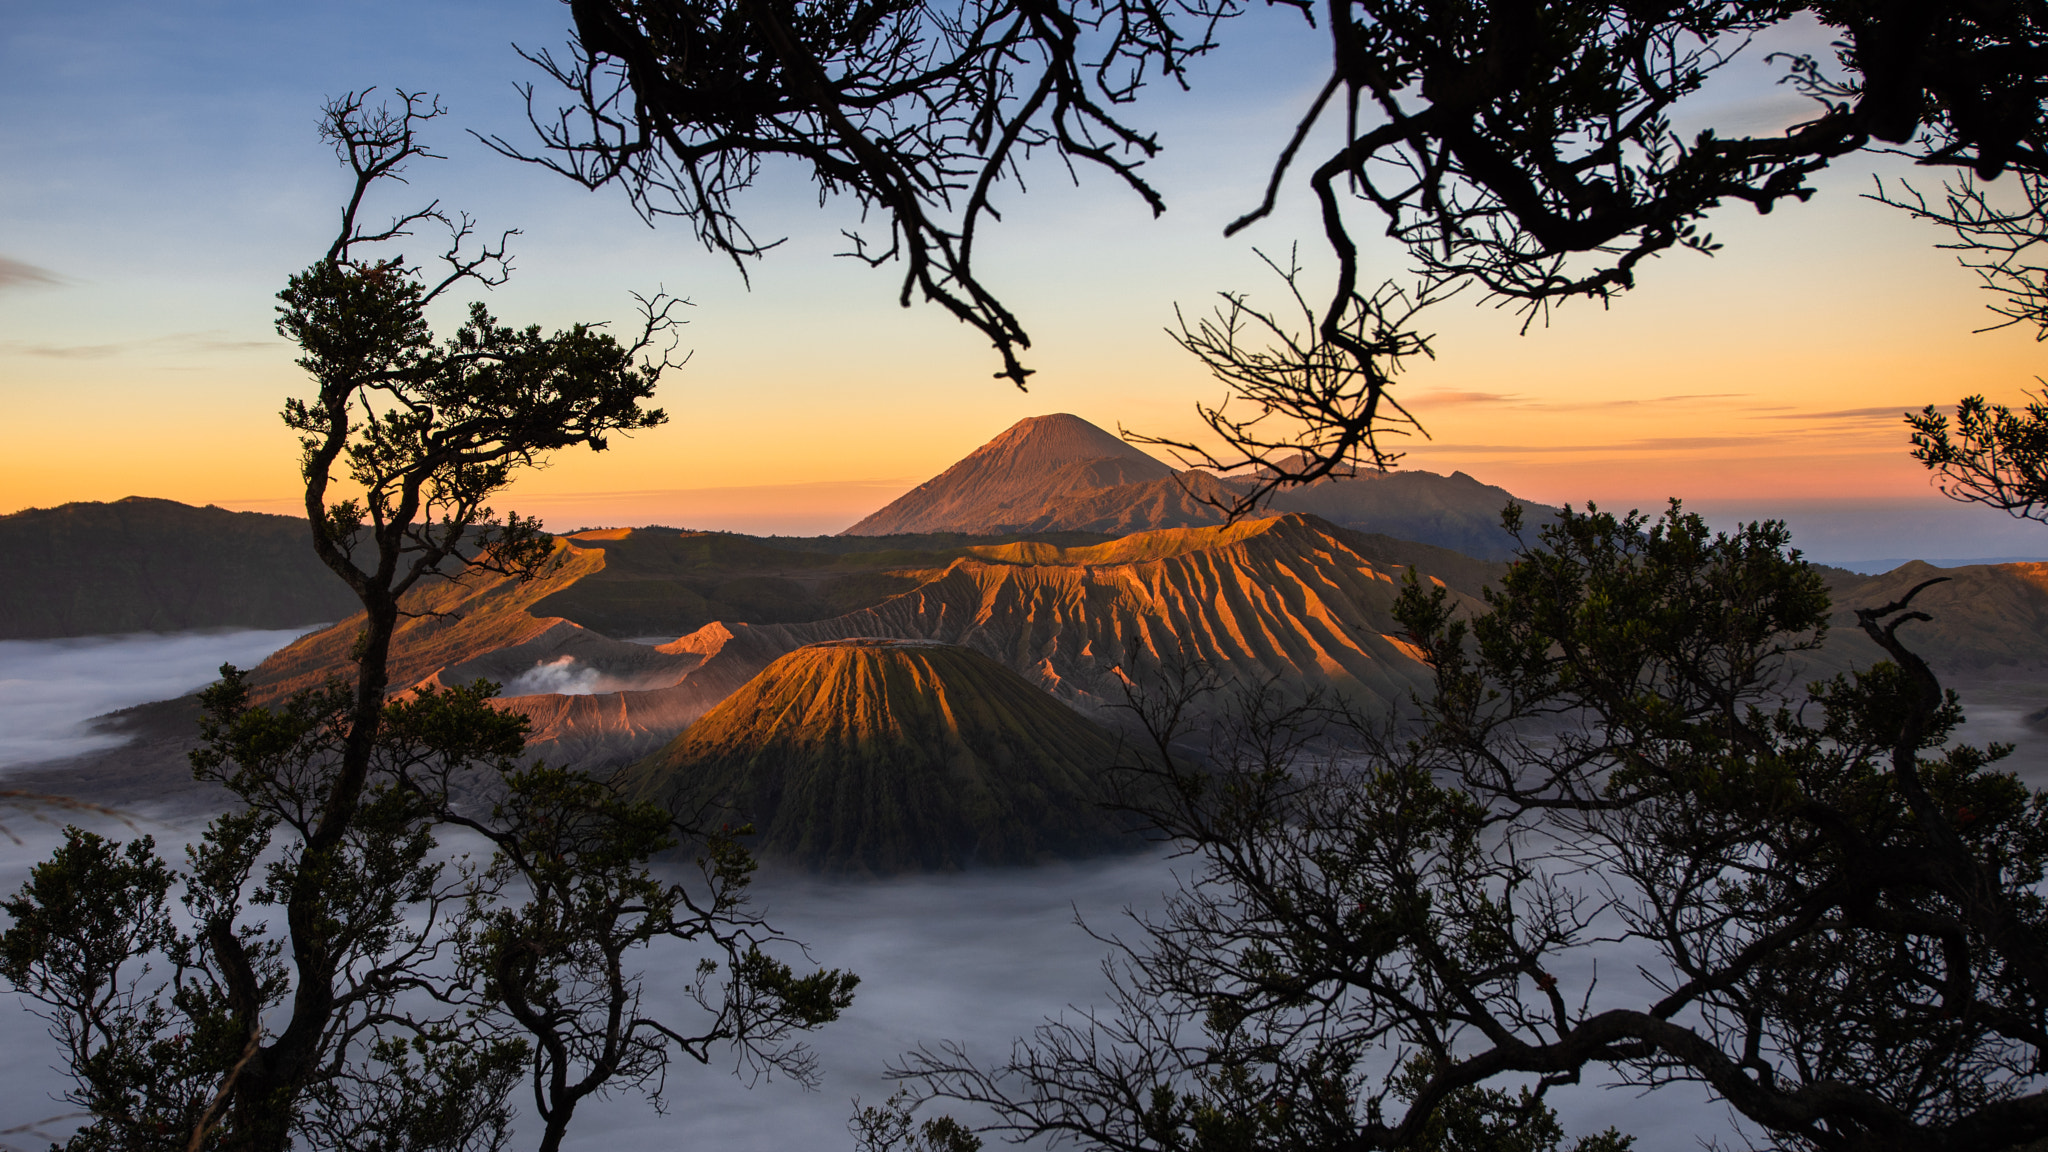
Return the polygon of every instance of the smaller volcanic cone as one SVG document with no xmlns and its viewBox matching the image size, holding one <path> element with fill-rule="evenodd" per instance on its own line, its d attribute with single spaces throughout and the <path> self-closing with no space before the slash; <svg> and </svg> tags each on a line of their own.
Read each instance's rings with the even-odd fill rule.
<svg viewBox="0 0 2048 1152">
<path fill-rule="evenodd" d="M 921 641 L 854 639 L 809 645 L 779 658 L 660 751 L 619 774 L 626 794 L 663 803 L 683 816 L 755 825 L 755 850 L 822 870 L 877 873 L 1027 862 L 1047 856 L 1078 856 L 1137 845 L 1105 803 L 1120 750 L 1116 737 L 1059 703 L 1009 669 L 966 647 Z"/>
</svg>

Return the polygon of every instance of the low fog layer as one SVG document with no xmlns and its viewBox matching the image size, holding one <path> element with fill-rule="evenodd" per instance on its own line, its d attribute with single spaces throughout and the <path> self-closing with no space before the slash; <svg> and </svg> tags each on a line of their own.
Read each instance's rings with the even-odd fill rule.
<svg viewBox="0 0 2048 1152">
<path fill-rule="evenodd" d="M 0 640 L 0 769 L 71 756 L 119 744 L 119 738 L 87 732 L 85 721 L 113 710 L 190 693 L 214 680 L 223 662 L 250 668 L 309 629 L 278 629 L 83 637 L 40 641 Z"/>
<path fill-rule="evenodd" d="M 2012 753 L 1997 767 L 2013 773 L 2033 789 L 2048 789 L 2048 723 L 2048 680 L 2016 677 L 2006 682 L 1956 684 L 1966 720 L 1953 740 L 1980 746 L 1996 743 L 2011 745 Z"/>
<path fill-rule="evenodd" d="M 566 1147 L 604 1152 L 651 1152 L 679 1148 L 852 1150 L 845 1126 L 855 1099 L 878 1105 L 896 1088 L 882 1076 L 886 1065 L 919 1043 L 960 1042 L 981 1061 L 996 1063 L 1045 1016 L 1103 1004 L 1105 947 L 1073 924 L 1077 910 L 1096 930 L 1131 935 L 1124 909 L 1153 910 L 1181 862 L 1155 854 L 1097 862 L 876 881 L 828 881 L 784 874 L 760 878 L 755 892 L 778 928 L 809 945 L 816 964 L 853 969 L 862 979 L 852 1010 L 811 1038 L 824 1078 L 814 1093 L 780 1078 L 747 1085 L 728 1060 L 705 1067 L 681 1062 L 671 1070 L 666 1115 L 633 1093 L 583 1105 Z M 1726 1112 L 1685 1085 L 1646 1100 L 1593 1087 L 1566 1090 L 1552 1097 L 1573 1134 L 1615 1125 L 1638 1135 L 1642 1147 L 1690 1147 L 1695 1136 L 1730 1135 Z M 0 1129 L 68 1112 L 56 1098 L 66 1083 L 53 1068 L 58 1052 L 35 1017 L 24 1011 L 0 1015 L 0 1076 L 11 1088 L 0 1096 Z M 11 892 L 57 839 L 53 829 L 36 829 L 27 847 L 0 844 L 0 891 Z M 669 980 L 650 965 L 647 984 L 649 1014 L 691 1021 L 680 970 Z M 1619 990 L 1630 964 L 1617 955 L 1601 965 L 1602 990 Z M 191 834 L 152 826 L 161 850 Z M 124 839 L 135 833 L 108 821 L 101 833 Z M 976 1113 L 941 1105 L 967 1121 Z M 46 1130 L 58 1136 L 70 1126 L 60 1122 Z"/>
<path fill-rule="evenodd" d="M 998 1064 L 1045 1017 L 1106 1006 L 1105 947 L 1074 923 L 1077 912 L 1097 932 L 1133 940 L 1137 933 L 1125 910 L 1154 911 L 1188 862 L 1161 854 L 1050 867 L 981 870 L 957 875 L 865 882 L 829 882 L 783 875 L 764 880 L 759 893 L 777 927 L 806 942 L 820 965 L 851 968 L 863 978 L 852 1009 L 812 1038 L 825 1079 L 815 1093 L 783 1081 L 747 1086 L 733 1076 L 731 1064 L 684 1068 L 671 1078 L 670 1113 L 659 1116 L 638 1097 L 623 1096 L 579 1114 L 567 1147 L 614 1152 L 683 1148 L 852 1150 L 845 1126 L 854 1099 L 879 1104 L 897 1087 L 881 1073 L 906 1050 L 948 1039 L 962 1044 L 983 1065 Z M 1637 1135 L 1642 1148 L 1696 1148 L 1695 1136 L 1729 1138 L 1734 1129 L 1725 1109 L 1691 1086 L 1677 1085 L 1647 1100 L 1589 1085 L 1557 1091 L 1550 1098 L 1574 1136 L 1614 1126 Z M 1600 962 L 1600 991 L 1615 997 L 1638 989 L 1630 957 L 1614 955 Z M 938 1101 L 931 1108 L 972 1122 L 982 1115 L 967 1106 Z M 990 1137 L 989 1150 L 1010 1146 Z"/>
<path fill-rule="evenodd" d="M 852 1010 L 813 1038 L 825 1079 L 815 1093 L 779 1079 L 748 1087 L 733 1076 L 731 1063 L 678 1067 L 670 1080 L 669 1112 L 658 1115 L 636 1094 L 587 1104 L 571 1129 L 570 1148 L 620 1152 L 686 1147 L 852 1149 L 844 1127 L 854 1096 L 879 1104 L 894 1087 L 881 1076 L 886 1064 L 920 1043 L 958 1040 L 982 1061 L 996 1062 L 1044 1016 L 1103 1003 L 1105 947 L 1072 924 L 1077 911 L 1098 931 L 1132 936 L 1124 909 L 1154 910 L 1187 862 L 1158 853 L 1091 862 L 878 881 L 831 881 L 764 868 L 754 891 L 778 928 L 809 945 L 816 964 L 852 969 L 863 978 Z M 0 764 L 65 755 L 91 746 L 79 722 L 106 711 L 191 690 L 208 681 L 222 660 L 250 666 L 296 633 L 277 631 L 0 643 Z M 1638 1135 L 1641 1148 L 1697 1146 L 1695 1138 L 1729 1138 L 1734 1129 L 1728 1110 L 1681 1085 L 1645 1098 L 1588 1084 L 1553 1095 L 1570 1133 L 1586 1133 L 1612 1124 Z M 56 1097 L 66 1086 L 42 1022 L 0 992 L 0 1131 L 68 1112 Z M 2019 769 L 2037 787 L 2048 782 L 2039 740 L 2024 717 L 2048 699 L 2048 689 L 2017 683 L 1964 689 L 1974 718 L 1966 737 L 2020 742 Z M 0 893 L 11 894 L 58 840 L 57 826 L 6 812 L 4 825 L 26 843 L 0 838 Z M 174 864 L 198 823 L 170 826 L 139 818 L 133 829 L 104 818 L 57 814 L 119 840 L 149 832 Z M 1599 1001 L 1640 994 L 1634 961 L 1656 959 L 1612 951 L 1599 959 Z M 686 1018 L 681 990 L 687 972 L 665 975 L 657 963 L 648 967 L 649 1006 Z M 0 1140 L 36 1147 L 42 1140 L 20 1133 Z M 1567 982 L 1580 983 L 1593 972 L 1559 972 Z M 45 1131 L 58 1137 L 69 1125 L 61 1121 Z"/>
</svg>

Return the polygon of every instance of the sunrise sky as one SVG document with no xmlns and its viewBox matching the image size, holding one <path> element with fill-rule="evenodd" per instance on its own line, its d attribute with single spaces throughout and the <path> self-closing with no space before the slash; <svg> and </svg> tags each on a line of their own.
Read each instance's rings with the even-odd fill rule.
<svg viewBox="0 0 2048 1152">
<path fill-rule="evenodd" d="M 130 4 L 12 0 L 0 34 L 0 511 L 135 494 L 272 511 L 293 510 L 293 446 L 275 413 L 301 385 L 290 348 L 270 329 L 272 294 L 328 243 L 345 182 L 312 130 L 324 98 L 371 84 L 439 92 L 451 111 L 431 139 L 450 159 L 418 167 L 383 208 L 436 197 L 492 228 L 518 227 L 516 279 L 490 297 L 499 317 L 517 324 L 631 318 L 629 291 L 663 289 L 693 300 L 685 341 L 695 358 L 662 389 L 671 424 L 599 454 L 571 453 L 519 485 L 509 503 L 559 526 L 654 522 L 768 532 L 835 532 L 1027 415 L 1070 411 L 1107 428 L 1193 435 L 1192 402 L 1222 393 L 1164 334 L 1176 306 L 1200 312 L 1221 288 L 1270 299 L 1274 284 L 1250 249 L 1321 256 L 1298 196 L 1245 240 L 1223 241 L 1220 226 L 1255 200 L 1277 137 L 1309 96 L 1324 43 L 1284 14 L 1258 10 L 1196 74 L 1194 93 L 1156 92 L 1136 114 L 1167 146 L 1152 172 L 1170 207 L 1161 220 L 1100 176 L 1039 169 L 985 242 L 981 267 L 1033 332 L 1031 392 L 991 379 L 997 363 L 975 334 L 929 306 L 897 307 L 894 275 L 835 258 L 852 205 L 818 206 L 810 186 L 775 168 L 743 205 L 758 236 L 788 236 L 745 283 L 673 221 L 649 230 L 615 190 L 588 194 L 556 176 L 491 155 L 463 129 L 529 139 L 515 83 L 542 79 L 510 47 L 559 47 L 568 11 L 555 1 Z M 1899 411 L 1976 392 L 2017 401 L 2044 361 L 2029 331 L 1971 332 L 1992 320 L 1973 276 L 1933 246 L 1939 234 L 1859 195 L 1904 169 L 1865 157 L 1826 175 L 1814 200 L 1764 217 L 1732 207 L 1711 225 L 1727 251 L 1659 259 L 1613 308 L 1572 304 L 1525 334 L 1515 313 L 1455 301 L 1428 319 L 1438 353 L 1400 387 L 1435 439 L 1415 444 L 1408 465 L 1469 473 L 1536 501 L 1648 506 L 1676 494 L 1721 516 L 1784 515 L 1819 557 L 2048 555 L 2048 528 L 1942 502 L 1906 455 Z M 1767 44 L 1700 111 L 1748 127 L 1790 124 L 1801 109 L 1759 59 Z"/>
</svg>

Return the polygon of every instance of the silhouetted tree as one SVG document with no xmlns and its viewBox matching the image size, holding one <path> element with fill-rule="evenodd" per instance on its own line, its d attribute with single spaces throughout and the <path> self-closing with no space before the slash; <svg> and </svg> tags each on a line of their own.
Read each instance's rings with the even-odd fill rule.
<svg viewBox="0 0 2048 1152">
<path fill-rule="evenodd" d="M 1195 859 L 1179 893 L 1118 950 L 1110 1010 L 1046 1023 L 996 1068 L 948 1048 L 920 1050 L 903 1070 L 924 1097 L 972 1101 L 995 1110 L 997 1130 L 1116 1150 L 1557 1148 L 1565 1139 L 1546 1102 L 1555 1089 L 1592 1080 L 1651 1093 L 1678 1082 L 1702 1085 L 1778 1148 L 2007 1150 L 2048 1136 L 2048 1096 L 2037 1080 L 2048 1045 L 2048 908 L 2039 892 L 2048 851 L 2048 797 L 1990 768 L 2007 750 L 1950 743 L 1961 708 L 1899 636 L 1913 597 L 1855 614 L 1890 661 L 1795 692 L 1784 683 L 1786 658 L 1819 645 L 1829 609 L 1821 581 L 1772 522 L 1718 537 L 1675 506 L 1660 520 L 1567 512 L 1510 569 L 1482 615 L 1460 620 L 1442 590 L 1411 581 L 1397 610 L 1436 675 L 1417 726 L 1400 734 L 1254 693 L 1210 771 L 1174 758 L 1172 690 L 1139 710 L 1166 754 L 1153 819 Z M 1629 1146 L 1613 1131 L 1578 1139 L 1582 1152 Z"/>
<path fill-rule="evenodd" d="M 661 424 L 664 414 L 643 406 L 671 361 L 674 300 L 643 300 L 643 328 L 629 345 L 585 324 L 552 334 L 503 326 L 479 303 L 451 338 L 435 338 L 424 309 L 462 282 L 502 283 L 505 245 L 472 245 L 473 222 L 430 205 L 375 228 L 362 222 L 366 194 L 429 153 L 416 133 L 440 108 L 402 91 L 396 109 L 371 108 L 354 92 L 326 106 L 321 132 L 355 178 L 334 244 L 280 293 L 278 329 L 297 344 L 318 392 L 286 403 L 285 422 L 297 432 L 313 548 L 363 603 L 353 676 L 260 708 L 236 668 L 202 694 L 204 745 L 192 755 L 195 776 L 223 785 L 239 804 L 210 823 L 176 876 L 145 839 L 122 846 L 76 830 L 5 907 L 14 922 L 0 938 L 0 976 L 44 1004 L 90 1122 L 69 1143 L 79 1149 L 497 1149 L 506 1139 L 512 1087 L 530 1076 L 547 1148 L 557 1147 L 578 1099 L 610 1086 L 658 1089 L 671 1045 L 701 1061 L 716 1043 L 803 1077 L 810 1063 L 788 1034 L 835 1018 L 855 980 L 832 970 L 801 978 L 759 950 L 776 937 L 745 907 L 746 857 L 714 836 L 695 886 L 657 879 L 646 864 L 683 832 L 659 808 L 621 803 L 601 784 L 521 764 L 527 720 L 491 706 L 492 684 L 388 697 L 392 630 L 422 582 L 482 570 L 529 578 L 554 563 L 560 548 L 533 520 L 493 513 L 487 501 L 546 453 Z M 696 1029 L 642 1015 L 629 955 L 665 941 L 683 944 L 706 1025 Z M 371 256 L 426 223 L 446 227 L 452 238 L 436 277 L 401 256 Z M 482 835 L 496 852 L 482 867 L 449 856 L 436 835 L 451 825 Z M 464 807 L 478 793 L 502 798 L 488 814 Z"/>
<path fill-rule="evenodd" d="M 2017 177 L 2018 202 L 1996 205 L 1984 187 L 1968 175 L 1946 185 L 1939 204 L 1908 186 L 1895 193 L 1881 187 L 1876 196 L 1950 230 L 1956 239 L 1943 246 L 1960 252 L 1959 260 L 1979 273 L 1985 287 L 1999 298 L 1990 309 L 2003 319 L 1985 330 L 2021 325 L 2035 326 L 2037 339 L 2048 338 L 2048 264 L 2040 255 L 2048 245 L 2048 174 L 2024 167 Z M 1914 458 L 1937 476 L 1943 493 L 1958 501 L 1985 504 L 2024 519 L 2048 519 L 2048 406 L 2035 397 L 2018 411 L 1973 394 L 1958 403 L 1953 421 L 1931 404 L 1918 413 L 1906 413 Z"/>
<path fill-rule="evenodd" d="M 688 886 L 659 879 L 645 866 L 649 856 L 678 846 L 674 818 L 659 804 L 626 802 L 606 783 L 573 771 L 541 767 L 507 775 L 509 795 L 486 820 L 452 819 L 490 838 L 499 850 L 458 937 L 459 952 L 482 1016 L 500 1042 L 529 1047 L 531 1096 L 543 1127 L 536 1148 L 556 1152 L 580 1102 L 599 1093 L 639 1087 L 659 1099 L 673 1050 L 707 1064 L 715 1052 L 732 1045 L 758 1072 L 773 1068 L 811 1088 L 818 1082 L 809 1050 L 784 1042 L 791 1032 L 829 1022 L 851 1003 L 856 976 L 828 969 L 803 977 L 761 950 L 777 936 L 745 908 L 744 893 L 755 863 L 737 842 L 722 834 L 710 835 L 697 859 L 698 884 Z M 705 1013 L 693 1025 L 649 1015 L 629 953 L 665 940 L 693 947 L 669 979 Z M 508 882 L 531 894 L 522 906 L 484 898 Z"/>
<path fill-rule="evenodd" d="M 1244 509 L 1273 488 L 1399 457 L 1378 435 L 1406 421 L 1387 389 L 1400 359 L 1422 345 L 1409 323 L 1413 308 L 1470 284 L 1536 314 L 1569 297 L 1608 298 L 1632 285 L 1642 260 L 1674 248 L 1716 249 L 1703 219 L 1717 205 L 1745 202 L 1761 212 L 1812 195 L 1808 178 L 1842 156 L 1873 147 L 1976 180 L 2047 176 L 2048 8 L 2038 0 L 1848 0 L 1466 3 L 1461 0 L 1284 0 L 1330 37 L 1324 77 L 1287 139 L 1275 141 L 1265 195 L 1224 230 L 1233 235 L 1270 213 L 1285 181 L 1298 177 L 1314 198 L 1337 273 L 1306 319 L 1269 348 L 1237 344 L 1235 320 L 1271 326 L 1239 296 L 1226 296 L 1216 339 L 1200 324 L 1182 334 L 1231 386 L 1245 413 L 1203 412 L 1233 453 L 1211 463 L 1258 472 Z M 620 183 L 642 214 L 686 217 L 709 247 L 738 258 L 762 253 L 733 204 L 770 158 L 804 165 L 823 196 L 845 193 L 884 222 L 884 238 L 853 237 L 854 253 L 874 263 L 903 259 L 902 301 L 920 292 L 992 339 L 1007 377 L 1023 385 L 1028 334 L 973 263 L 979 229 L 996 216 L 998 192 L 1033 154 L 1107 171 L 1157 213 L 1165 203 L 1141 173 L 1158 142 L 1131 118 L 1131 102 L 1147 82 L 1189 83 L 1189 68 L 1248 7 L 1236 0 L 751 0 L 569 0 L 577 37 L 564 54 L 527 53 L 568 95 L 563 108 L 527 93 L 538 149 L 493 139 L 499 151 L 548 165 L 591 187 Z M 1678 133 L 1673 113 L 1763 35 L 1807 20 L 1835 39 L 1832 57 L 1778 56 L 1786 79 L 1814 101 L 1812 118 L 1783 132 L 1754 133 L 1726 123 Z M 1383 231 L 1407 247 L 1414 283 L 1398 290 L 1361 268 L 1358 229 Z M 1276 446 L 1301 454 L 1274 468 Z"/>
<path fill-rule="evenodd" d="M 854 1112 L 848 1123 L 849 1132 L 853 1135 L 855 1152 L 979 1152 L 983 1145 L 979 1137 L 951 1117 L 944 1116 L 918 1121 L 912 1113 L 913 1102 L 908 1092 L 898 1091 L 881 1105 L 862 1107 L 856 1097 Z"/>
<path fill-rule="evenodd" d="M 1937 475 L 1942 492 L 1954 500 L 1988 505 L 2024 519 L 2048 520 L 2048 405 L 2035 398 L 2016 413 L 2009 406 L 1989 404 L 1981 395 L 1967 397 L 1958 405 L 1952 432 L 1949 417 L 1931 404 L 1921 412 L 1905 414 L 1912 433 L 1913 457 Z"/>
</svg>

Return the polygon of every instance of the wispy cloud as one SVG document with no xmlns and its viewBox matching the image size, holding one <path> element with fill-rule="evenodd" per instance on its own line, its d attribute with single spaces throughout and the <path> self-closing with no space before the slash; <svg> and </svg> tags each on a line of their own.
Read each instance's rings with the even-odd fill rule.
<svg viewBox="0 0 2048 1152">
<path fill-rule="evenodd" d="M 52 345 L 10 341 L 0 347 L 13 354 L 55 359 L 100 359 L 117 355 L 133 346 L 125 343 L 111 343 L 87 345 Z"/>
<path fill-rule="evenodd" d="M 29 263 L 0 255 L 0 289 L 19 287 L 59 286 L 67 281 L 53 271 Z"/>
<path fill-rule="evenodd" d="M 1417 393 L 1404 398 L 1404 403 L 1435 406 L 1444 406 L 1474 404 L 1512 403 L 1520 399 L 1519 395 L 1473 391 L 1447 390 L 1437 390 Z"/>
<path fill-rule="evenodd" d="M 1568 402 L 1532 400 L 1521 394 L 1445 389 L 1413 393 L 1400 397 L 1405 407 L 1438 407 L 1462 405 L 1507 405 L 1524 411 L 1569 412 L 1622 410 L 1664 406 L 1682 406 L 1722 400 L 1752 398 L 1756 394 L 1740 392 L 1671 394 L 1662 396 Z M 1773 410 L 1785 406 L 1752 404 L 1744 406 L 1753 411 Z"/>
<path fill-rule="evenodd" d="M 1646 450 L 1680 450 L 1737 446 L 1752 446 L 1769 439 L 1765 437 L 1739 436 L 1712 436 L 1649 438 L 1623 442 L 1624 447 Z"/>
<path fill-rule="evenodd" d="M 1818 412 L 1791 413 L 1765 417 L 1769 419 L 1795 421 L 1885 419 L 1901 419 L 1906 412 L 1916 410 L 1916 405 L 1892 405 Z"/>
<path fill-rule="evenodd" d="M 1530 410 L 1553 411 L 1594 411 L 1628 409 L 1654 406 L 1683 405 L 1697 402 L 1750 397 L 1752 393 L 1718 393 L 1675 394 L 1662 396 L 1592 401 L 1555 403 L 1535 402 L 1522 405 Z"/>
<path fill-rule="evenodd" d="M 0 342 L 0 353 L 49 359 L 70 360 L 106 359 L 127 355 L 184 355 L 275 350 L 282 342 L 276 339 L 262 340 L 236 339 L 218 330 L 176 333 L 136 340 L 85 344 L 63 344 L 16 341 Z"/>
<path fill-rule="evenodd" d="M 1686 437 L 1647 438 L 1598 443 L 1558 444 L 1529 444 L 1525 445 L 1432 443 L 1407 446 L 1412 451 L 1445 451 L 1465 454 L 1510 455 L 1548 453 L 1637 452 L 1665 452 L 1737 447 L 1756 447 L 1777 441 L 1773 436 L 1700 436 Z"/>
</svg>

